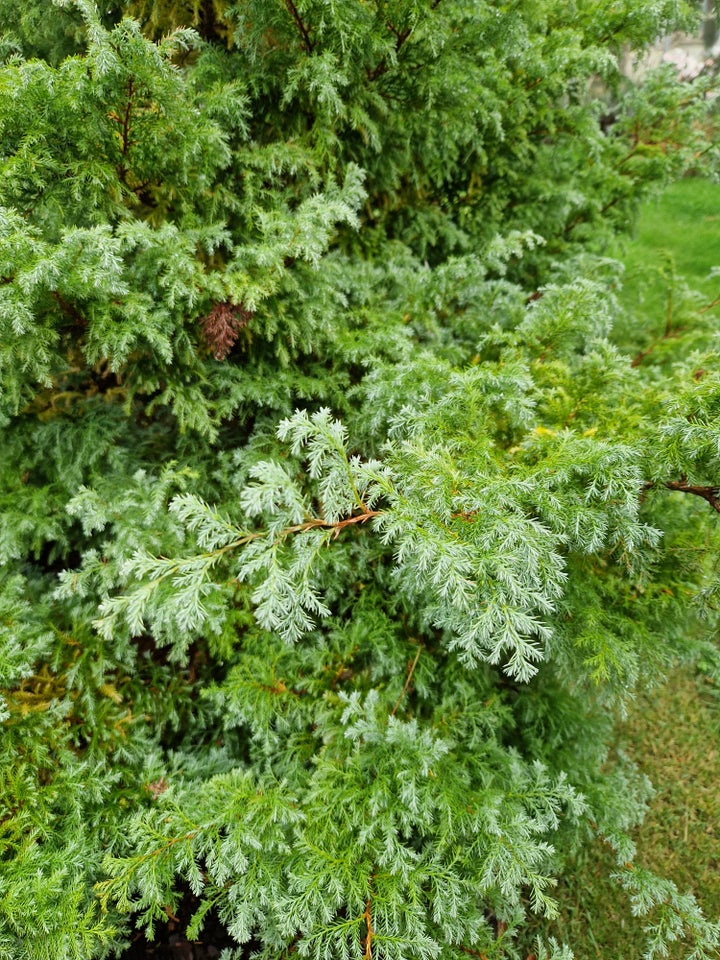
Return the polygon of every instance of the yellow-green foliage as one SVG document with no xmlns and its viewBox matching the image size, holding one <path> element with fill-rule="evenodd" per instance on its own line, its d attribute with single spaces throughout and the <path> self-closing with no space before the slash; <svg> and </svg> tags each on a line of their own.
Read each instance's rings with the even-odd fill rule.
<svg viewBox="0 0 720 960">
<path fill-rule="evenodd" d="M 140 21 L 146 34 L 153 37 L 161 37 L 181 27 L 192 27 L 198 29 L 201 34 L 208 39 L 223 39 L 232 44 L 232 28 L 227 19 L 228 12 L 231 5 L 231 0 L 130 0 L 125 7 L 126 14 Z"/>
</svg>

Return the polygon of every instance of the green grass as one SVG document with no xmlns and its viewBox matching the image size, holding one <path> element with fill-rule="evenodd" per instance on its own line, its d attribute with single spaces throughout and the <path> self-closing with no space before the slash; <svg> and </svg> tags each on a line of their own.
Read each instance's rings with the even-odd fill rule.
<svg viewBox="0 0 720 960">
<path fill-rule="evenodd" d="M 677 272 L 685 277 L 691 285 L 710 293 L 720 287 L 720 281 L 708 283 L 707 276 L 711 268 L 720 265 L 720 184 L 698 179 L 688 178 L 671 185 L 660 197 L 646 205 L 642 212 L 635 235 L 625 249 L 624 258 L 631 289 L 646 275 L 648 261 L 652 262 L 663 249 L 671 254 L 675 261 Z"/>
<path fill-rule="evenodd" d="M 692 890 L 709 918 L 720 918 L 720 691 L 702 677 L 686 671 L 675 674 L 665 686 L 639 696 L 620 732 L 621 745 L 650 779 L 657 790 L 644 823 L 636 831 L 637 863 L 675 881 L 681 891 Z M 672 350 L 672 339 L 663 339 L 670 308 L 670 323 L 677 328 L 699 322 L 691 307 L 710 303 L 720 295 L 720 277 L 709 279 L 710 268 L 720 265 L 720 184 L 690 178 L 674 184 L 657 200 L 645 206 L 635 236 L 614 254 L 627 265 L 620 300 L 633 322 L 626 346 L 634 353 L 647 352 L 641 363 L 661 361 L 663 349 Z M 641 960 L 644 952 L 643 922 L 631 917 L 627 897 L 607 878 L 614 868 L 614 857 L 600 842 L 585 850 L 556 891 L 561 916 L 542 932 L 570 944 L 577 960 Z M 703 323 L 720 326 L 720 305 L 703 313 Z M 687 957 L 689 951 L 679 945 L 669 954 L 670 960 Z M 688 288 L 700 292 L 696 299 L 684 292 L 683 277 Z"/>
<path fill-rule="evenodd" d="M 637 846 L 637 863 L 675 881 L 681 891 L 692 890 L 710 919 L 720 915 L 720 698 L 704 679 L 685 671 L 674 676 L 667 685 L 640 697 L 621 732 L 621 743 L 657 788 L 645 821 L 633 836 Z M 581 859 L 572 866 L 569 878 L 561 883 L 556 893 L 560 906 L 560 916 L 546 932 L 571 945 L 578 960 L 641 960 L 644 950 L 642 922 L 631 916 L 626 896 L 607 878 L 614 868 L 613 855 L 599 842 L 584 851 Z M 671 960 L 683 959 L 689 952 L 679 945 L 669 953 Z"/>
<path fill-rule="evenodd" d="M 682 326 L 688 318 L 688 312 L 711 303 L 720 296 L 720 276 L 712 278 L 709 274 L 714 266 L 720 268 L 720 184 L 689 178 L 672 185 L 657 199 L 647 204 L 643 210 L 634 236 L 612 252 L 626 264 L 619 300 L 633 320 L 627 326 L 629 333 L 624 345 L 631 353 L 645 349 L 672 326 Z M 720 316 L 720 304 L 711 314 Z"/>
</svg>

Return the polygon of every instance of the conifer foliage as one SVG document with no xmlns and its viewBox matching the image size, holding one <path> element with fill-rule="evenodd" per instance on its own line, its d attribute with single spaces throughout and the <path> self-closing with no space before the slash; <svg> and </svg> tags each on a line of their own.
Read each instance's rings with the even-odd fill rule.
<svg viewBox="0 0 720 960">
<path fill-rule="evenodd" d="M 641 197 L 673 176 L 712 161 L 704 78 L 682 85 L 665 71 L 634 86 L 621 78 L 617 58 L 674 27 L 687 12 L 672 0 L 491 0 L 203 0 L 109 4 L 0 1 L 3 36 L 0 71 L 0 732 L 0 954 L 20 960 L 119 957 L 138 927 L 156 932 L 192 893 L 191 940 L 212 914 L 236 943 L 223 957 L 332 959 L 571 958 L 572 945 L 526 941 L 528 917 L 556 912 L 553 888 L 572 852 L 597 833 L 618 852 L 617 879 L 648 924 L 648 959 L 680 938 L 693 958 L 714 957 L 720 931 L 689 894 L 637 865 L 627 830 L 641 818 L 649 788 L 630 763 L 611 754 L 614 717 L 638 685 L 712 648 L 714 558 L 720 526 L 720 360 L 708 310 L 646 338 L 616 304 L 620 266 L 604 257 L 608 238 L 629 225 Z"/>
</svg>

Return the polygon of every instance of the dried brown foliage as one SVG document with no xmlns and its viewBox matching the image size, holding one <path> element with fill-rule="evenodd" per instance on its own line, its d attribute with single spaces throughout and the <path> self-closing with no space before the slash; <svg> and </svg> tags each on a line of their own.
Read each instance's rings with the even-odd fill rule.
<svg viewBox="0 0 720 960">
<path fill-rule="evenodd" d="M 226 359 L 237 340 L 241 329 L 246 326 L 252 316 L 252 312 L 239 305 L 228 302 L 216 303 L 206 316 L 202 318 L 201 324 L 205 340 L 215 359 L 220 361 Z"/>
</svg>

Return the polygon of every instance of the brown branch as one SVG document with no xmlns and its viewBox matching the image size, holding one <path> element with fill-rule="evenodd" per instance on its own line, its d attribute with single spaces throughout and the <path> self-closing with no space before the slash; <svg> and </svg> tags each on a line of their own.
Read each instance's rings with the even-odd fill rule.
<svg viewBox="0 0 720 960">
<path fill-rule="evenodd" d="M 666 307 L 666 316 L 665 331 L 663 335 L 654 341 L 646 348 L 638 353 L 631 362 L 631 367 L 635 367 L 639 366 L 643 359 L 654 351 L 657 346 L 665 340 L 677 337 L 678 331 L 682 328 L 672 328 L 671 322 L 672 318 L 672 287 L 668 292 L 668 299 Z M 720 304 L 720 295 L 709 303 L 697 309 L 697 314 L 702 315 Z"/>
<path fill-rule="evenodd" d="M 412 26 L 409 26 L 400 32 L 389 20 L 385 20 L 385 25 L 396 38 L 395 47 L 395 54 L 399 52 L 412 33 Z M 372 82 L 385 73 L 389 68 L 387 58 L 383 58 L 373 69 L 366 71 L 368 79 Z M 442 0 L 434 0 L 430 8 L 432 11 L 436 8 Z"/>
<path fill-rule="evenodd" d="M 545 81 L 545 77 L 538 77 L 533 79 L 530 83 L 524 85 L 524 89 L 526 92 L 531 90 L 535 88 Z M 556 131 L 559 132 L 564 132 L 562 131 Z"/>
<path fill-rule="evenodd" d="M 333 530 L 333 538 L 337 537 L 340 531 L 347 526 L 358 523 L 364 523 L 373 517 L 380 515 L 381 511 L 367 511 L 361 514 L 353 516 L 337 522 L 332 522 L 317 518 L 285 528 L 279 533 L 278 537 L 284 537 L 293 533 L 304 532 L 314 529 L 329 529 Z M 243 539 L 242 543 L 265 535 L 265 531 L 261 531 L 256 534 L 250 534 L 248 537 Z"/>
<path fill-rule="evenodd" d="M 653 353 L 657 346 L 666 340 L 676 338 L 681 328 L 667 329 L 667 318 L 666 320 L 666 329 L 665 333 L 654 341 L 646 348 L 638 353 L 631 361 L 631 367 L 636 368 L 642 363 L 643 359 Z"/>
<path fill-rule="evenodd" d="M 640 148 L 641 144 L 637 139 L 632 148 L 627 152 L 623 158 L 618 161 L 615 165 L 615 169 L 619 170 L 622 166 L 635 156 Z"/>
<path fill-rule="evenodd" d="M 300 533 L 315 529 L 324 529 L 333 531 L 333 539 L 337 537 L 342 529 L 348 526 L 365 522 L 373 517 L 381 515 L 383 511 L 375 510 L 367 510 L 363 513 L 335 522 L 328 521 L 318 518 L 314 518 L 305 522 L 289 526 L 279 531 L 275 536 L 273 545 L 278 545 L 287 537 L 295 533 Z M 207 552 L 196 555 L 189 559 L 196 560 L 205 560 L 214 564 L 220 557 L 245 545 L 268 535 L 267 529 L 245 534 L 239 538 Z M 175 562 L 159 575 L 158 581 L 162 580 L 177 573 L 181 565 L 188 557 Z M 158 559 L 165 561 L 170 559 L 161 555 Z"/>
<path fill-rule="evenodd" d="M 374 935 L 374 931 L 372 926 L 371 905 L 371 899 L 368 897 L 363 915 L 366 926 L 366 935 L 364 940 L 365 946 L 363 960 L 372 960 L 372 942 Z"/>
<path fill-rule="evenodd" d="M 334 537 L 338 536 L 340 531 L 345 527 L 352 524 L 360 523 L 364 523 L 373 517 L 380 515 L 382 511 L 375 510 L 373 511 L 367 511 L 363 514 L 357 515 L 335 523 L 331 523 L 324 521 L 316 521 L 314 525 L 334 529 Z"/>
<path fill-rule="evenodd" d="M 424 645 L 419 644 L 417 652 L 414 659 L 408 668 L 408 671 L 405 683 L 401 692 L 392 710 L 390 715 L 394 716 L 398 708 L 409 688 L 410 683 Z"/>
<path fill-rule="evenodd" d="M 678 149 L 682 144 L 676 140 L 672 140 L 669 136 L 663 138 L 655 139 L 649 138 L 645 140 L 641 140 L 637 131 L 633 138 L 633 145 L 626 155 L 615 164 L 615 169 L 618 170 L 626 163 L 635 156 L 644 148 L 660 148 L 663 153 L 667 153 L 669 149 Z"/>
<path fill-rule="evenodd" d="M 134 84 L 133 79 L 131 76 L 127 82 L 127 102 L 122 122 L 121 154 L 126 157 L 129 147 L 129 132 L 132 109 L 132 105 L 134 90 Z"/>
<path fill-rule="evenodd" d="M 79 325 L 84 327 L 88 324 L 86 320 L 74 305 L 69 302 L 57 291 L 52 291 L 51 294 L 53 298 L 58 304 L 65 314 L 75 321 Z"/>
<path fill-rule="evenodd" d="M 631 362 L 630 366 L 633 368 L 637 368 L 647 356 L 651 354 L 654 350 L 654 349 L 661 340 L 656 340 L 649 347 L 637 353 Z"/>
<path fill-rule="evenodd" d="M 396 38 L 397 42 L 401 42 L 401 32 L 394 25 L 390 20 L 384 20 L 387 27 Z"/>
<path fill-rule="evenodd" d="M 464 511 L 458 512 L 451 514 L 451 519 L 459 519 L 465 522 L 473 522 L 477 517 L 480 513 L 480 509 L 476 509 L 468 512 Z"/>
<path fill-rule="evenodd" d="M 720 487 L 708 485 L 692 485 L 687 483 L 686 478 L 682 477 L 680 481 L 668 481 L 663 484 L 669 490 L 686 493 L 697 496 L 705 500 L 716 512 L 720 513 Z"/>
<path fill-rule="evenodd" d="M 318 518 L 314 518 L 305 522 L 289 526 L 279 531 L 276 536 L 275 543 L 279 543 L 283 539 L 291 534 L 305 532 L 314 529 L 328 529 L 334 531 L 333 536 L 337 537 L 342 529 L 350 525 L 367 522 L 371 518 L 381 515 L 383 511 L 375 510 L 368 510 L 363 513 L 335 522 L 328 521 Z M 267 529 L 246 534 L 240 538 L 215 549 L 199 555 L 193 559 L 217 557 L 237 549 L 253 541 L 266 536 L 268 532 Z M 169 570 L 168 575 L 177 571 L 176 566 Z"/>
<path fill-rule="evenodd" d="M 717 306 L 720 302 L 720 295 L 714 299 L 714 300 L 700 308 L 696 311 L 700 314 L 703 314 L 707 312 Z"/>
<path fill-rule="evenodd" d="M 125 162 L 130 148 L 130 127 L 135 89 L 134 85 L 134 81 L 131 76 L 126 83 L 127 99 L 125 107 L 121 118 L 115 111 L 108 113 L 108 117 L 116 123 L 120 125 L 120 154 L 123 159 L 117 169 L 118 176 L 121 182 L 126 183 L 128 168 Z"/>
<path fill-rule="evenodd" d="M 580 213 L 563 228 L 563 236 L 567 236 L 575 227 L 588 222 L 588 213 Z M 622 199 L 625 199 L 621 196 L 617 196 L 604 204 L 595 214 L 597 216 L 602 216 L 606 213 Z"/>
<path fill-rule="evenodd" d="M 395 53 L 398 53 L 409 37 L 412 32 L 412 27 L 410 26 L 401 31 L 396 28 L 389 20 L 385 20 L 385 25 L 396 38 L 395 49 Z M 368 80 L 373 81 L 385 73 L 389 68 L 387 58 L 383 58 L 373 69 L 366 69 L 366 73 Z M 436 9 L 443 0 L 433 0 L 429 8 L 431 11 Z"/>
<path fill-rule="evenodd" d="M 314 49 L 314 44 L 310 37 L 308 28 L 302 19 L 293 0 L 285 0 L 286 6 L 292 17 L 302 37 L 305 50 L 308 54 L 312 54 Z"/>
<path fill-rule="evenodd" d="M 409 37 L 412 31 L 412 27 L 408 26 L 406 29 L 398 33 L 399 32 L 394 31 L 396 36 L 396 43 L 395 47 L 396 53 L 399 52 L 402 47 L 405 43 Z"/>
</svg>

